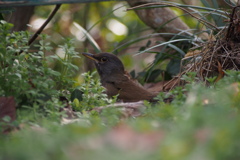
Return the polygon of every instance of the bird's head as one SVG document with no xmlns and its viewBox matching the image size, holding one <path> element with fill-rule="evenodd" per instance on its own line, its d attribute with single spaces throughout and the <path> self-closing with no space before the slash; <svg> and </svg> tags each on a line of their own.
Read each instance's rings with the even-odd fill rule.
<svg viewBox="0 0 240 160">
<path fill-rule="evenodd" d="M 86 53 L 82 53 L 84 56 L 92 60 L 94 60 L 94 62 L 100 76 L 100 77 L 111 76 L 109 75 L 120 74 L 124 74 L 124 67 L 121 61 L 118 57 L 113 54 L 109 53 L 102 53 L 96 54 Z"/>
</svg>

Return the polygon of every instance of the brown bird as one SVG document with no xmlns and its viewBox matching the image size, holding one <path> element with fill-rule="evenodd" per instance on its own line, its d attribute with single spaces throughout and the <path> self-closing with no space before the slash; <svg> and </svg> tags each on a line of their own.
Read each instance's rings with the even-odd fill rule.
<svg viewBox="0 0 240 160">
<path fill-rule="evenodd" d="M 154 101 L 153 98 L 157 95 L 150 92 L 145 89 L 138 83 L 133 80 L 130 76 L 124 69 L 124 67 L 120 59 L 116 56 L 114 54 L 108 53 L 91 54 L 89 53 L 82 53 L 84 56 L 94 61 L 96 67 L 101 80 L 102 85 L 106 88 L 106 92 L 109 97 L 110 97 L 114 96 L 118 94 L 118 99 L 122 100 L 125 102 L 134 102 L 142 100 Z"/>
</svg>

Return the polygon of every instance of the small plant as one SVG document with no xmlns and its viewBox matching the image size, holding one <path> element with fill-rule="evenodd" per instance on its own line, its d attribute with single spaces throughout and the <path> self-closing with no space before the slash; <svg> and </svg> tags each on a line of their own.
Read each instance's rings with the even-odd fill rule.
<svg viewBox="0 0 240 160">
<path fill-rule="evenodd" d="M 213 85 L 215 82 L 217 78 L 218 77 L 214 76 L 212 77 L 207 77 L 205 78 L 207 82 L 211 85 Z"/>
<path fill-rule="evenodd" d="M 58 98 L 61 96 L 70 97 L 70 91 L 74 83 L 70 74 L 78 69 L 78 68 L 71 63 L 72 59 L 78 57 L 75 51 L 71 40 L 68 39 L 64 45 L 60 46 L 66 54 L 62 62 L 63 66 L 63 70 L 59 72 L 52 69 L 48 66 L 50 60 L 54 59 L 54 56 L 46 57 L 44 53 L 51 51 L 52 49 L 49 42 L 45 42 L 48 37 L 47 35 L 40 35 L 40 40 L 38 44 L 35 44 L 37 51 L 32 52 L 28 45 L 29 33 L 25 31 L 11 33 L 10 29 L 13 25 L 4 21 L 0 21 L 0 85 L 0 96 L 6 97 L 13 96 L 18 108 L 31 110 L 34 120 L 37 117 L 43 117 L 47 115 L 55 116 L 63 105 Z M 25 115 L 23 112 L 19 113 Z M 58 57 L 59 60 L 62 60 Z"/>
<path fill-rule="evenodd" d="M 93 77 L 96 72 L 91 73 L 89 72 L 81 74 L 84 78 L 84 83 L 75 90 L 72 94 L 73 105 L 73 109 L 77 111 L 90 110 L 98 106 L 103 106 L 116 102 L 116 100 L 117 96 L 110 100 L 105 92 L 105 89 L 101 84 L 99 79 L 94 79 Z"/>
<path fill-rule="evenodd" d="M 65 56 L 61 57 L 57 54 L 55 54 L 49 57 L 51 62 L 56 61 L 60 63 L 61 64 L 57 66 L 59 67 L 58 69 L 61 74 L 57 77 L 56 77 L 55 81 L 57 81 L 57 89 L 62 90 L 68 88 L 68 90 L 73 90 L 73 85 L 75 82 L 72 78 L 76 73 L 79 69 L 77 66 L 72 63 L 73 61 L 73 59 L 80 58 L 79 53 L 75 51 L 75 46 L 74 48 L 73 40 L 67 38 L 64 44 L 59 46 Z"/>
<path fill-rule="evenodd" d="M 194 72 L 187 72 L 187 73 L 183 75 L 181 79 L 189 83 L 193 83 L 194 82 L 197 80 L 196 73 Z"/>
</svg>

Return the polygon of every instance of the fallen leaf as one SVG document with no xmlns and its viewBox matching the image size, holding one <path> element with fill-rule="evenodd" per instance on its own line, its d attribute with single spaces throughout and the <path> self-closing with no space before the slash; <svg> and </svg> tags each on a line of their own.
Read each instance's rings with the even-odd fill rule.
<svg viewBox="0 0 240 160">
<path fill-rule="evenodd" d="M 188 57 L 192 57 L 197 55 L 201 53 L 201 50 L 196 50 L 192 51 L 188 51 L 186 55 L 185 54 L 185 58 Z"/>
</svg>

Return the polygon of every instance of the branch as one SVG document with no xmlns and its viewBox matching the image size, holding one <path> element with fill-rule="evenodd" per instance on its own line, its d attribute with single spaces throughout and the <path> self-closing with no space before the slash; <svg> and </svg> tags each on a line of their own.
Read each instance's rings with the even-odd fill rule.
<svg viewBox="0 0 240 160">
<path fill-rule="evenodd" d="M 39 35 L 43 31 L 46 26 L 51 20 L 59 9 L 61 5 L 62 4 L 57 4 L 52 12 L 44 23 L 32 37 L 28 42 L 29 47 L 36 39 Z"/>
</svg>

